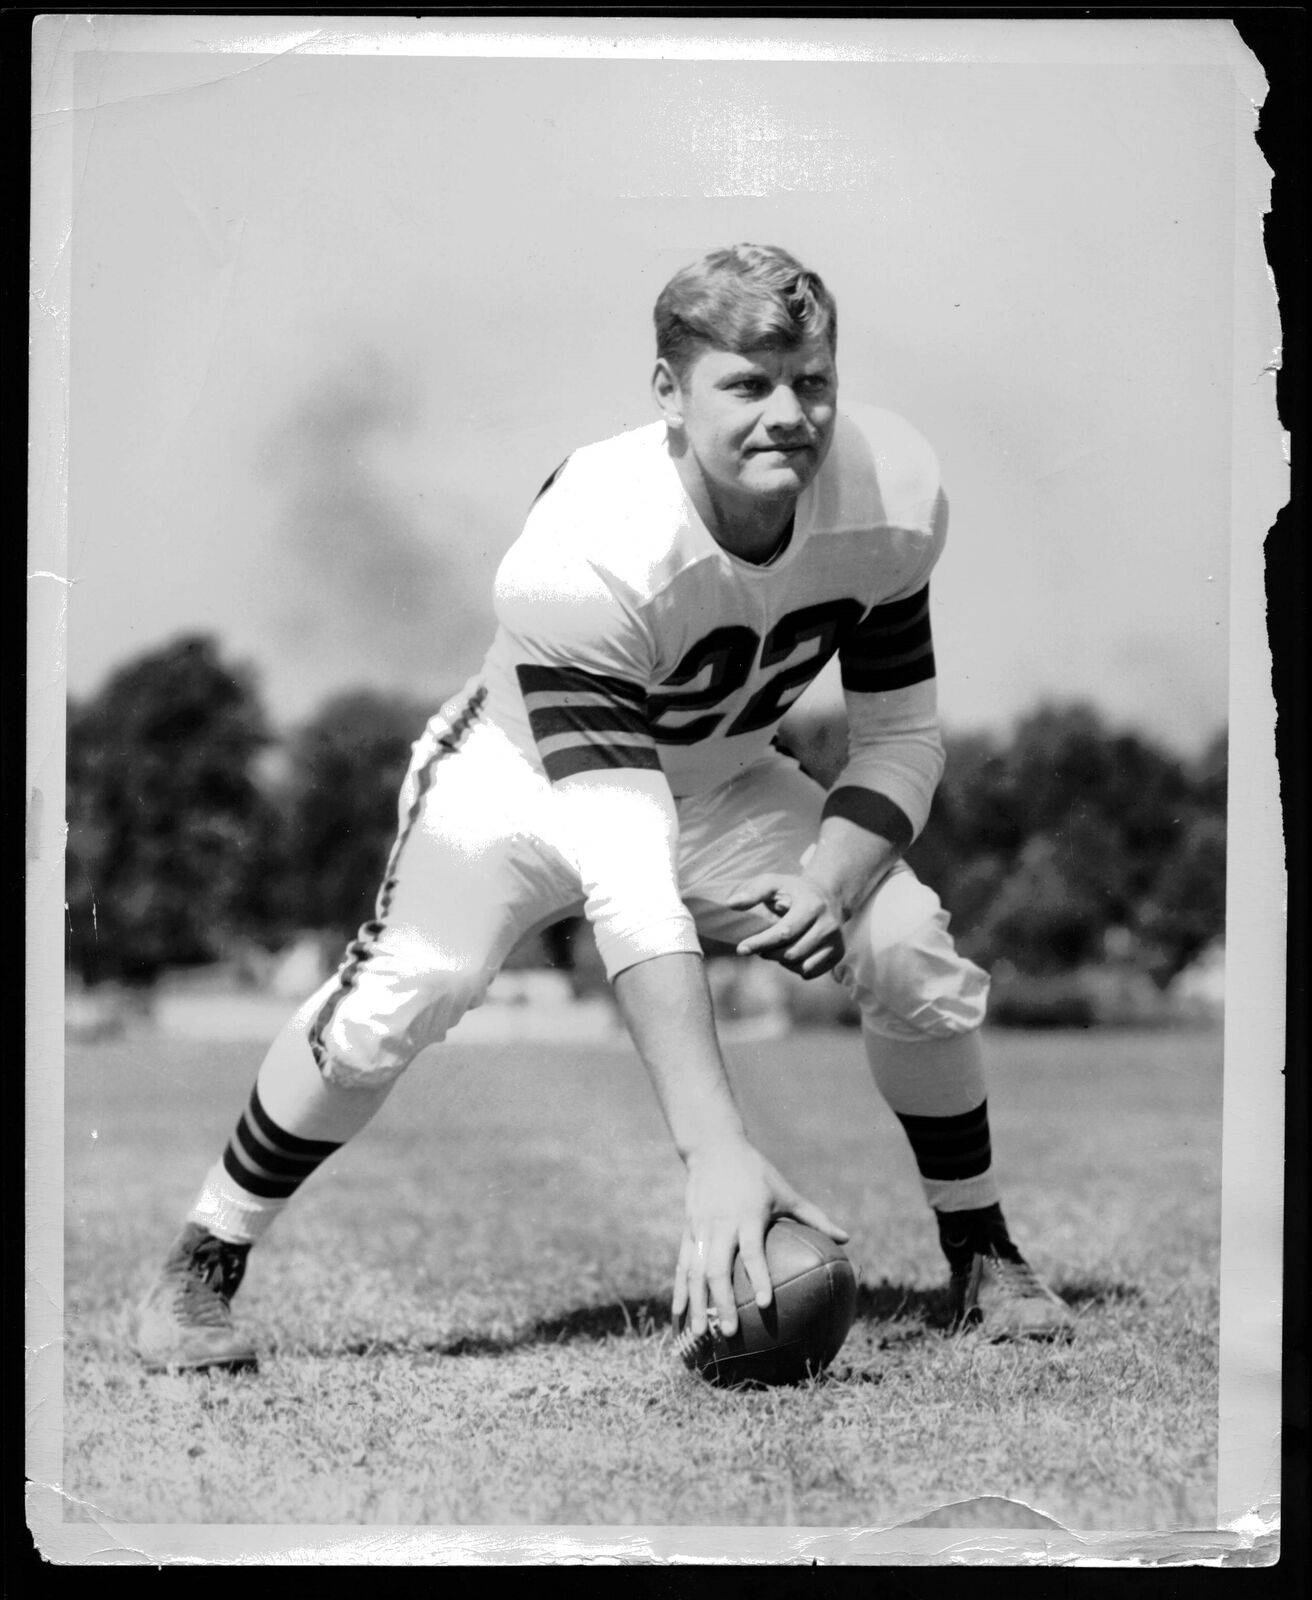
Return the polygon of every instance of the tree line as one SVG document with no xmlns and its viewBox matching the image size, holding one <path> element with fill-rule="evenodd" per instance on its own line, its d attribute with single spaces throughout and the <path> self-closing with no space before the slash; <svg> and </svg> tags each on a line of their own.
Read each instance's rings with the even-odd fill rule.
<svg viewBox="0 0 1312 1600">
<path fill-rule="evenodd" d="M 150 988 L 166 970 L 229 959 L 255 945 L 274 952 L 310 929 L 344 943 L 369 916 L 397 823 L 397 792 L 413 743 L 435 706 L 399 695 L 361 689 L 333 696 L 286 738 L 274 737 L 251 670 L 226 659 L 214 637 L 192 634 L 142 656 L 112 674 L 100 691 L 68 708 L 67 959 L 83 983 Z M 1075 971 L 1115 955 L 1164 986 L 1224 932 L 1226 741 L 1221 733 L 1197 761 L 1182 760 L 1135 733 L 1111 729 L 1088 705 L 1042 707 L 1005 733 L 949 736 L 947 769 L 929 824 L 907 858 L 951 910 L 958 943 L 973 959 L 1043 979 Z M 786 741 L 810 772 L 827 784 L 843 765 L 846 735 L 840 716 L 791 722 Z M 546 942 L 544 959 L 567 963 L 571 929 L 563 928 Z"/>
</svg>

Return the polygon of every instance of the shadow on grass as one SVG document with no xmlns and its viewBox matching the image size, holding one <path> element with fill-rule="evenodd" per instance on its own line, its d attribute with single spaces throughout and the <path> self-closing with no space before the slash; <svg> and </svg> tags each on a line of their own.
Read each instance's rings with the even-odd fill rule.
<svg viewBox="0 0 1312 1600">
<path fill-rule="evenodd" d="M 601 1340 L 628 1335 L 651 1336 L 670 1326 L 669 1304 L 643 1299 L 630 1299 L 602 1305 L 580 1307 L 555 1317 L 543 1319 L 504 1335 L 459 1334 L 444 1340 L 415 1343 L 407 1341 L 357 1341 L 342 1347 L 342 1353 L 361 1356 L 392 1354 L 426 1354 L 448 1356 L 497 1356 L 536 1346 Z"/>
<path fill-rule="evenodd" d="M 946 1291 L 942 1289 L 925 1290 L 883 1281 L 876 1285 L 861 1285 L 858 1289 L 855 1322 L 896 1323 L 919 1323 L 931 1328 L 947 1327 L 949 1313 Z"/>
<path fill-rule="evenodd" d="M 599 1305 L 579 1307 L 501 1335 L 464 1333 L 436 1341 L 359 1340 L 341 1347 L 337 1352 L 354 1356 L 396 1355 L 469 1356 L 499 1356 L 538 1346 L 593 1342 L 628 1336 L 653 1337 L 669 1328 L 671 1320 L 667 1301 L 632 1298 Z M 893 1337 L 931 1331 L 946 1331 L 950 1322 L 947 1292 L 884 1282 L 858 1288 L 855 1322 L 893 1325 Z M 1074 1309 L 1142 1298 L 1141 1291 L 1133 1286 L 1093 1278 L 1062 1286 L 1062 1298 Z"/>
<path fill-rule="evenodd" d="M 652 1337 L 670 1328 L 671 1320 L 668 1301 L 633 1298 L 597 1305 L 579 1307 L 501 1335 L 463 1333 L 444 1340 L 415 1343 L 394 1340 L 357 1341 L 341 1347 L 342 1353 L 359 1356 L 406 1353 L 451 1356 L 497 1356 L 536 1346 L 598 1341 L 625 1336 Z M 887 1283 L 858 1289 L 856 1322 L 922 1321 L 936 1327 L 947 1324 L 946 1298 L 941 1292 L 920 1290 Z"/>
<path fill-rule="evenodd" d="M 1073 1308 L 1092 1307 L 1126 1301 L 1139 1301 L 1143 1299 L 1143 1292 L 1138 1286 L 1101 1279 L 1087 1279 L 1061 1283 L 1057 1288 L 1063 1300 Z"/>
</svg>

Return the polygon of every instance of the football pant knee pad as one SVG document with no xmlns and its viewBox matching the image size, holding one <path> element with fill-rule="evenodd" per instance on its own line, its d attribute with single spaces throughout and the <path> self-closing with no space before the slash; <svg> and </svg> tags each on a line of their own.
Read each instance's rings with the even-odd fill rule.
<svg viewBox="0 0 1312 1600">
<path fill-rule="evenodd" d="M 336 988 L 312 1023 L 308 1037 L 323 1079 L 340 1087 L 380 1088 L 394 1081 L 426 1046 L 440 1042 L 465 1012 L 483 1002 L 491 977 L 485 971 L 463 972 L 435 970 L 403 976 L 394 970 L 378 969 L 354 978 L 340 973 Z"/>
<path fill-rule="evenodd" d="M 854 930 L 856 949 L 851 948 L 837 974 L 858 1004 L 865 1026 L 894 1039 L 948 1038 L 979 1028 L 985 1017 L 989 985 L 987 973 L 959 953 L 948 931 L 949 920 L 932 891 L 917 883 L 932 911 L 915 925 L 890 939 L 882 939 L 875 917 L 862 918 Z"/>
</svg>

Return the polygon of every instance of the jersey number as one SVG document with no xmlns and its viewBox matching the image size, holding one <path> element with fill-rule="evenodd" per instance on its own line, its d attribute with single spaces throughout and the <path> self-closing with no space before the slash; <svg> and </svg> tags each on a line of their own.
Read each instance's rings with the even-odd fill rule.
<svg viewBox="0 0 1312 1600">
<path fill-rule="evenodd" d="M 865 609 L 854 599 L 836 599 L 787 614 L 761 639 L 754 629 L 742 624 L 717 628 L 693 645 L 662 685 L 678 687 L 709 671 L 704 687 L 684 692 L 649 696 L 647 708 L 653 735 L 662 744 L 692 744 L 707 738 L 724 719 L 718 712 L 675 726 L 661 725 L 670 715 L 711 708 L 743 688 L 750 680 L 759 649 L 759 666 L 762 670 L 785 663 L 803 646 L 814 641 L 815 649 L 765 680 L 725 731 L 729 737 L 767 728 L 778 722 L 833 653 L 843 632 L 859 620 Z"/>
</svg>

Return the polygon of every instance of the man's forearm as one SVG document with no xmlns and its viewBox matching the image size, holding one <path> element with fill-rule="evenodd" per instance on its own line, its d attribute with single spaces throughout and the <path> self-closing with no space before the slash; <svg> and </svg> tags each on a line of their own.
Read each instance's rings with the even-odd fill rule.
<svg viewBox="0 0 1312 1600">
<path fill-rule="evenodd" d="M 718 1144 L 747 1142 L 745 1130 L 728 1082 L 715 1031 L 712 1008 L 701 956 L 674 952 L 641 962 L 616 974 L 613 987 L 620 1011 L 653 1083 L 678 1152 L 686 1162 L 701 1151 Z"/>
<path fill-rule="evenodd" d="M 893 841 L 839 816 L 827 816 L 822 822 L 815 851 L 804 869 L 805 875 L 825 890 L 841 910 L 842 919 L 846 920 L 885 873 L 895 864 L 901 852 Z"/>
</svg>

